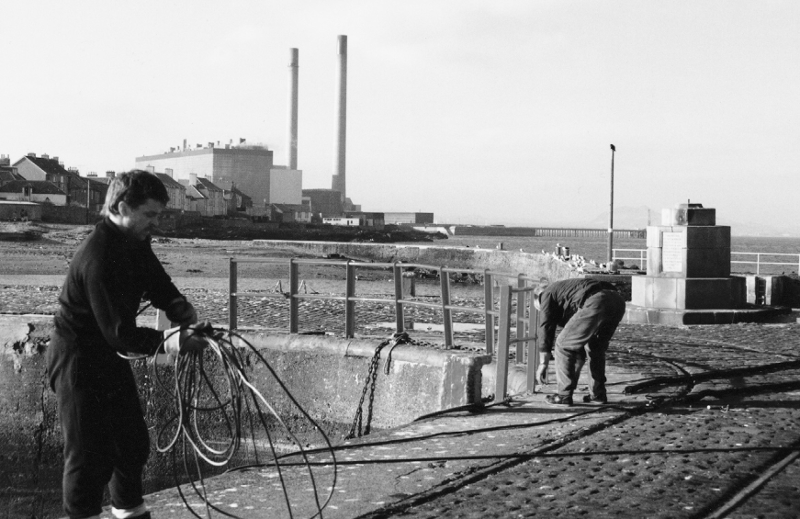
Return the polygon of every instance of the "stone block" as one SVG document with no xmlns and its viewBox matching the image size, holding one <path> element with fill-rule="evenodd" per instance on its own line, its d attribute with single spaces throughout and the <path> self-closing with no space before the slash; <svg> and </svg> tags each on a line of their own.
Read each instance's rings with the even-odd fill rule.
<svg viewBox="0 0 800 519">
<path fill-rule="evenodd" d="M 677 279 L 677 307 L 684 309 L 724 309 L 731 308 L 731 278 L 728 277 L 724 278 L 699 278 Z"/>
<path fill-rule="evenodd" d="M 686 278 L 726 277 L 730 275 L 731 262 L 731 253 L 730 248 L 693 249 L 689 248 L 669 249 L 662 247 L 649 247 L 647 251 L 647 276 Z"/>
<path fill-rule="evenodd" d="M 752 275 L 750 275 L 745 277 L 746 291 L 746 302 L 753 305 L 760 306 L 765 305 L 765 281 L 763 277 Z"/>
<path fill-rule="evenodd" d="M 716 211 L 712 208 L 692 207 L 679 207 L 673 208 L 666 208 L 662 210 L 662 225 L 667 226 L 673 225 L 690 226 L 712 226 L 716 224 Z M 685 206 L 687 204 L 681 204 L 681 206 Z"/>
<path fill-rule="evenodd" d="M 730 248 L 731 238 L 731 230 L 730 226 L 709 226 L 695 227 L 674 225 L 676 226 L 647 226 L 646 247 L 663 247 L 663 233 L 677 233 L 681 236 L 673 236 L 671 244 L 676 247 L 689 248 L 693 249 L 698 248 Z"/>
<path fill-rule="evenodd" d="M 746 278 L 741 276 L 733 276 L 730 278 L 731 296 L 731 308 L 741 308 L 745 306 L 747 302 L 747 295 Z"/>
<path fill-rule="evenodd" d="M 636 306 L 645 307 L 649 306 L 647 303 L 648 299 L 647 294 L 648 289 L 651 288 L 652 284 L 648 282 L 648 276 L 632 276 L 631 281 L 631 303 Z M 650 301 L 652 301 L 652 289 L 650 292 Z"/>
<path fill-rule="evenodd" d="M 678 283 L 681 279 L 675 278 L 652 277 L 652 290 L 653 294 L 650 306 L 656 308 L 681 308 L 678 305 Z"/>
</svg>

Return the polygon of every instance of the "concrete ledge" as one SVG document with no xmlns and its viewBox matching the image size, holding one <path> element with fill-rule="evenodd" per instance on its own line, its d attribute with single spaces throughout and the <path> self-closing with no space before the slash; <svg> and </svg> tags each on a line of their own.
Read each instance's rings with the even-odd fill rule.
<svg viewBox="0 0 800 519">
<path fill-rule="evenodd" d="M 672 326 L 691 325 L 700 325 L 727 324 L 751 322 L 764 322 L 769 321 L 781 315 L 790 314 L 792 309 L 785 307 L 766 307 L 735 309 L 714 309 L 700 310 L 662 309 L 643 307 L 628 303 L 625 315 L 622 322 L 629 324 L 655 324 Z"/>
<path fill-rule="evenodd" d="M 345 339 L 322 336 L 281 335 L 247 332 L 241 335 L 258 350 L 279 374 L 283 382 L 311 415 L 325 422 L 348 423 L 353 419 L 370 365 L 380 340 Z M 408 423 L 421 415 L 481 401 L 481 367 L 491 361 L 491 356 L 456 350 L 440 350 L 411 345 L 400 344 L 392 349 L 389 375 L 383 373 L 390 346 L 385 347 L 381 352 L 374 401 L 373 427 L 388 428 Z M 264 376 L 258 380 L 270 394 L 275 394 L 273 383 Z"/>
</svg>

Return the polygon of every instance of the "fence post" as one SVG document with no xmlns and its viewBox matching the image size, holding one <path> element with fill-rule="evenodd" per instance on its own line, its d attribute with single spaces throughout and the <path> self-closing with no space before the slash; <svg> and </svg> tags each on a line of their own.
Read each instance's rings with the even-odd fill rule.
<svg viewBox="0 0 800 519">
<path fill-rule="evenodd" d="M 493 354 L 494 350 L 494 328 L 495 318 L 491 313 L 494 309 L 494 304 L 493 300 L 494 296 L 492 275 L 490 274 L 488 269 L 484 269 L 485 313 L 485 337 L 486 353 L 489 355 Z"/>
<path fill-rule="evenodd" d="M 504 285 L 500 287 L 500 315 L 498 320 L 499 334 L 496 365 L 495 403 L 504 401 L 507 389 L 508 373 L 508 360 L 511 320 L 511 302 L 512 294 L 510 285 Z"/>
<path fill-rule="evenodd" d="M 452 325 L 452 314 L 450 309 L 448 308 L 451 304 L 450 297 L 450 285 L 449 274 L 445 271 L 445 267 L 443 265 L 439 270 L 440 276 L 441 292 L 443 315 L 443 320 L 445 344 L 445 349 L 449 349 L 452 348 L 454 343 Z"/>
<path fill-rule="evenodd" d="M 520 290 L 517 294 L 516 328 L 516 339 L 521 339 L 527 335 L 527 329 L 525 317 L 526 297 L 526 292 Z M 516 344 L 516 356 L 515 360 L 518 365 L 524 362 L 525 349 L 528 343 L 518 342 Z M 524 274 L 518 274 L 517 285 L 518 288 L 525 288 L 526 282 L 523 278 Z"/>
<path fill-rule="evenodd" d="M 399 333 L 405 331 L 405 327 L 403 306 L 400 301 L 403 299 L 402 278 L 403 270 L 396 260 L 393 266 L 394 277 L 395 299 L 396 327 L 396 331 Z"/>
<path fill-rule="evenodd" d="M 290 258 L 290 276 L 289 303 L 290 325 L 290 333 L 298 333 L 299 325 L 298 327 L 299 317 L 298 313 L 299 307 L 299 302 L 297 298 L 298 288 L 298 281 L 299 277 L 298 272 L 298 265 L 295 260 L 295 258 Z"/>
<path fill-rule="evenodd" d="M 539 365 L 539 338 L 538 334 L 539 322 L 539 312 L 531 303 L 530 312 L 530 326 L 533 330 L 533 340 L 528 342 L 527 371 L 527 381 L 526 388 L 529 393 L 535 393 L 536 379 L 536 375 Z"/>
<path fill-rule="evenodd" d="M 229 321 L 228 325 L 230 330 L 232 331 L 237 329 L 238 314 L 237 299 L 237 264 L 235 258 L 231 257 L 229 260 Z"/>
<path fill-rule="evenodd" d="M 346 287 L 345 310 L 345 338 L 353 338 L 355 329 L 355 303 L 352 299 L 355 295 L 356 282 L 355 275 L 355 266 L 349 259 L 346 264 Z"/>
</svg>

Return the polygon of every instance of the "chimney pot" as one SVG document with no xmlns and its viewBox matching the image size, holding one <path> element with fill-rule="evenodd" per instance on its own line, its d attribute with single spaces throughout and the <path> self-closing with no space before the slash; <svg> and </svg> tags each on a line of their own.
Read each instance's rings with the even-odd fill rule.
<svg viewBox="0 0 800 519">
<path fill-rule="evenodd" d="M 48 159 L 49 159 L 49 155 L 47 154 L 42 154 L 41 158 Z"/>
<path fill-rule="evenodd" d="M 32 152 L 29 152 L 27 155 L 27 156 L 32 157 L 36 158 L 35 157 L 37 156 L 36 153 Z"/>
<path fill-rule="evenodd" d="M 115 171 L 106 171 L 106 178 L 114 178 L 115 176 Z"/>
<path fill-rule="evenodd" d="M 174 178 L 173 175 L 173 169 L 171 168 L 165 168 L 165 172 L 170 178 Z"/>
</svg>

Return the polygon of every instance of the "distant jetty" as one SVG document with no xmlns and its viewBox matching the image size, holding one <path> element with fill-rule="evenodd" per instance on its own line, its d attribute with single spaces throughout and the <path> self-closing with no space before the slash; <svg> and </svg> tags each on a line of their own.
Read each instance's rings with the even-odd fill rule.
<svg viewBox="0 0 800 519">
<path fill-rule="evenodd" d="M 547 237 L 603 237 L 608 235 L 607 229 L 583 228 L 526 227 L 486 226 L 460 225 L 445 226 L 450 229 L 452 235 L 465 236 L 514 236 Z M 613 229 L 613 237 L 638 238 L 646 239 L 646 229 Z"/>
</svg>

